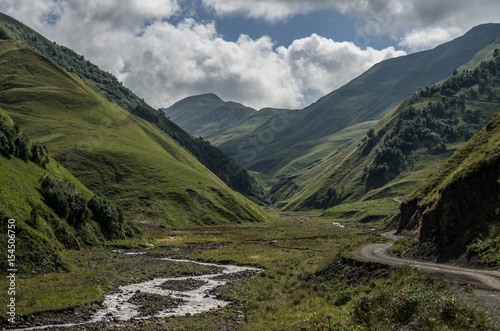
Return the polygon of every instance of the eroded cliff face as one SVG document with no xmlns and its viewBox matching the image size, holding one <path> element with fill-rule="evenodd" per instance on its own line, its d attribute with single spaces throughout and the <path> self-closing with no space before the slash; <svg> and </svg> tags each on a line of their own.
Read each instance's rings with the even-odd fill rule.
<svg viewBox="0 0 500 331">
<path fill-rule="evenodd" d="M 488 234 L 493 224 L 500 224 L 500 113 L 489 124 L 458 151 L 401 204 L 401 216 L 399 231 L 419 229 L 419 243 L 434 243 L 438 255 L 444 251 L 454 251 L 452 255 L 459 255 L 464 252 L 467 245 L 476 237 Z"/>
</svg>

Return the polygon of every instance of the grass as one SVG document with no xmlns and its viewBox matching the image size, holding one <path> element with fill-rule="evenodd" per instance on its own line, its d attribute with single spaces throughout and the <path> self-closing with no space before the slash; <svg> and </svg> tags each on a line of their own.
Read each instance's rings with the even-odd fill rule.
<svg viewBox="0 0 500 331">
<path fill-rule="evenodd" d="M 363 137 L 369 129 L 376 125 L 376 121 L 366 121 L 368 122 L 357 123 L 331 135 L 315 140 L 297 144 L 293 148 L 289 148 L 282 152 L 277 152 L 270 157 L 261 161 L 269 161 L 273 163 L 273 167 L 266 170 L 266 174 L 276 178 L 280 178 L 291 175 L 303 169 L 307 169 L 340 148 L 348 146 Z M 311 177 L 302 177 L 303 181 L 308 181 Z"/>
<path fill-rule="evenodd" d="M 295 221 L 280 222 L 249 228 L 231 227 L 207 229 L 207 234 L 223 239 L 227 247 L 203 251 L 193 256 L 207 261 L 240 263 L 260 266 L 266 269 L 249 284 L 240 284 L 223 289 L 223 296 L 243 302 L 246 313 L 245 324 L 238 328 L 244 330 L 286 330 L 301 329 L 305 330 L 328 329 L 388 329 L 410 325 L 433 329 L 488 326 L 485 315 L 474 307 L 461 304 L 448 286 L 426 275 L 407 268 L 380 272 L 377 265 L 364 275 L 358 271 L 367 267 L 361 262 L 352 262 L 348 259 L 338 261 L 340 255 L 351 251 L 363 242 L 378 241 L 377 237 L 365 232 L 361 228 L 343 229 L 331 226 L 331 218 L 313 218 L 303 223 Z M 205 238 L 203 229 L 188 230 L 194 240 Z M 341 265 L 344 269 L 324 273 L 333 265 Z M 278 240 L 272 244 L 264 244 L 258 240 Z M 365 304 L 374 304 L 366 310 Z M 418 294 L 418 298 L 412 298 L 413 294 Z"/>
<path fill-rule="evenodd" d="M 132 115 L 117 105 L 109 102 L 78 79 L 73 77 L 38 53 L 8 40 L 0 40 L 0 65 L 4 74 L 0 80 L 0 105 L 12 119 L 28 133 L 32 139 L 42 141 L 47 145 L 50 154 L 93 192 L 105 195 L 121 206 L 129 220 L 140 223 L 154 223 L 175 228 L 191 225 L 218 224 L 230 222 L 261 221 L 267 220 L 268 216 L 262 209 L 239 194 L 234 192 L 176 143 L 147 122 Z"/>
<path fill-rule="evenodd" d="M 333 219 L 312 217 L 306 218 L 302 215 L 285 215 L 283 219 L 268 223 L 238 224 L 183 229 L 150 236 L 141 240 L 135 239 L 136 246 L 143 246 L 150 243 L 156 246 L 145 255 L 135 256 L 119 254 L 106 250 L 89 250 L 81 252 L 65 252 L 64 257 L 72 266 L 68 272 L 19 278 L 18 285 L 21 295 L 18 300 L 18 313 L 29 320 L 29 315 L 42 311 L 67 309 L 71 307 L 85 307 L 93 310 L 106 293 L 115 290 L 118 285 L 154 278 L 198 274 L 204 271 L 202 267 L 156 260 L 152 257 L 172 256 L 215 262 L 257 266 L 265 269 L 251 281 L 241 280 L 218 289 L 218 295 L 235 303 L 225 308 L 200 315 L 144 323 L 141 327 L 145 329 L 172 328 L 218 329 L 224 325 L 243 330 L 316 330 L 328 328 L 349 330 L 362 329 L 387 329 L 409 325 L 426 326 L 433 321 L 430 329 L 487 326 L 485 315 L 472 306 L 464 306 L 454 295 L 451 287 L 426 275 L 407 268 L 393 269 L 374 264 L 356 261 L 343 256 L 367 242 L 378 242 L 380 238 L 362 227 L 340 228 L 332 224 Z M 234 325 L 239 310 L 245 313 L 244 319 Z M 3 280 L 0 291 L 8 285 Z M 412 298 L 415 293 L 419 295 L 417 299 Z"/>
<path fill-rule="evenodd" d="M 263 187 L 266 191 L 269 191 L 273 186 L 275 184 L 278 182 L 278 179 L 268 176 L 262 173 L 250 171 L 249 172 Z"/>
<path fill-rule="evenodd" d="M 387 198 L 361 201 L 350 203 L 346 203 L 327 209 L 322 215 L 327 217 L 343 219 L 348 218 L 355 222 L 368 223 L 383 219 L 387 219 L 398 211 L 399 207 L 399 203 L 393 198 Z"/>
<path fill-rule="evenodd" d="M 433 227 L 445 227 L 450 217 L 436 216 L 431 215 L 443 215 L 443 209 L 449 215 L 458 215 L 460 220 L 441 234 L 445 239 L 440 248 L 455 245 L 454 251 L 461 253 L 467 251 L 469 258 L 477 254 L 484 264 L 493 265 L 498 264 L 498 242 L 495 227 L 498 218 L 495 214 L 499 204 L 497 194 L 498 190 L 496 170 L 500 161 L 499 157 L 499 149 L 500 115 L 497 114 L 488 124 L 485 128 L 478 133 L 468 142 L 458 149 L 456 153 L 445 162 L 414 191 L 403 202 L 407 208 L 402 219 L 402 227 L 409 229 L 420 225 L 420 216 L 424 210 L 429 216 L 427 222 L 422 224 L 422 228 L 420 240 L 424 242 L 433 241 L 434 230 L 428 230 Z"/>
<path fill-rule="evenodd" d="M 7 220 L 11 218 L 15 220 L 16 239 L 19 243 L 16 248 L 16 264 L 19 274 L 30 274 L 64 269 L 69 267 L 61 257 L 62 251 L 65 247 L 72 248 L 80 247 L 83 242 L 92 242 L 97 245 L 101 242 L 100 231 L 94 221 L 90 222 L 84 227 L 78 231 L 70 226 L 46 205 L 40 191 L 40 178 L 47 174 L 65 183 L 73 183 L 79 192 L 83 194 L 86 198 L 90 198 L 93 194 L 69 172 L 53 160 L 43 168 L 31 162 L 26 162 L 16 157 L 8 159 L 0 156 L 0 216 L 3 225 L 7 225 Z M 7 267 L 7 262 L 5 258 L 1 263 L 3 268 L 1 274 L 5 274 Z M 7 245 L 1 245 L 0 250 L 2 256 L 6 256 Z M 6 240 L 7 231 L 2 231 L 1 237 Z M 37 210 L 37 217 L 33 216 L 32 210 Z M 4 114 L 0 108 L 0 116 Z"/>
<path fill-rule="evenodd" d="M 500 230 L 498 225 L 494 224 L 490 230 L 487 236 L 477 238 L 471 243 L 467 246 L 466 251 L 469 258 L 473 257 L 477 257 L 480 263 L 486 266 L 491 267 L 496 267 L 500 266 Z"/>
</svg>

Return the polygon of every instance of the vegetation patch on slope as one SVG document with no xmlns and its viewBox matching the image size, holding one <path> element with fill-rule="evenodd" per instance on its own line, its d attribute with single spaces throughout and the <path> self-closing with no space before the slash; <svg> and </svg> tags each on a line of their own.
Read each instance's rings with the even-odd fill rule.
<svg viewBox="0 0 500 331">
<path fill-rule="evenodd" d="M 418 239 L 421 244 L 430 243 L 435 245 L 434 254 L 444 259 L 455 258 L 467 252 L 470 258 L 478 255 L 486 264 L 494 266 L 499 264 L 498 218 L 500 220 L 500 189 L 499 185 L 500 173 L 500 115 L 497 115 L 489 124 L 460 149 L 417 189 L 402 202 L 400 230 L 406 229 L 411 230 L 419 228 L 419 235 Z"/>
<path fill-rule="evenodd" d="M 2 189 L 0 193 L 0 205 L 2 221 L 5 226 L 11 218 L 18 244 L 14 254 L 7 254 L 7 244 L 0 248 L 3 256 L 16 255 L 16 266 L 20 274 L 30 274 L 67 269 L 68 265 L 61 256 L 62 249 L 76 249 L 103 244 L 105 237 L 122 238 L 138 235 L 137 229 L 130 227 L 122 217 L 119 228 L 108 228 L 104 232 L 103 223 L 98 220 L 104 215 L 103 210 L 89 209 L 88 202 L 96 199 L 93 194 L 58 164 L 48 156 L 46 147 L 30 140 L 29 136 L 25 133 L 0 109 L 0 142 L 2 146 L 0 156 L 0 182 Z M 8 272 L 7 259 L 2 260 L 3 273 Z M 7 243 L 8 232 L 3 230 L 1 235 Z M 116 208 L 112 203 L 108 202 L 110 208 Z"/>
<path fill-rule="evenodd" d="M 500 114 L 497 114 L 482 130 L 475 135 L 404 200 L 401 206 L 400 230 L 418 230 L 418 241 L 412 243 L 416 252 L 426 250 L 428 254 L 444 259 L 457 258 L 463 255 L 470 259 L 477 259 L 488 266 L 496 266 L 500 264 L 500 252 L 498 224 L 500 217 L 500 188 L 499 184 L 500 174 Z M 500 51 L 497 47 L 493 54 L 493 60 L 481 64 L 477 70 L 485 75 L 497 74 L 493 80 L 482 79 L 480 88 L 492 98 L 497 98 L 500 82 L 498 75 L 500 68 Z"/>
</svg>

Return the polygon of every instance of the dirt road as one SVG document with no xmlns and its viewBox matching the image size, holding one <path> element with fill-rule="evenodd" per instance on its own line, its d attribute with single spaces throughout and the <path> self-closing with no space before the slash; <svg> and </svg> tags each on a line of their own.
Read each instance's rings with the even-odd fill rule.
<svg viewBox="0 0 500 331">
<path fill-rule="evenodd" d="M 447 276 L 452 276 L 447 278 L 462 280 L 465 279 L 481 283 L 490 289 L 500 291 L 500 271 L 486 270 L 465 268 L 456 266 L 405 259 L 394 257 L 387 252 L 388 248 L 394 244 L 393 243 L 373 244 L 368 244 L 353 252 L 358 258 L 394 266 L 409 265 L 423 271 L 430 273 L 436 273 L 443 274 Z M 394 234 L 394 231 L 382 234 L 382 236 L 394 241 L 400 238 Z"/>
<path fill-rule="evenodd" d="M 443 279 L 461 285 L 473 286 L 475 296 L 465 295 L 461 295 L 462 299 L 470 303 L 477 304 L 484 306 L 494 327 L 500 329 L 500 270 L 485 270 L 465 268 L 456 266 L 398 258 L 391 255 L 386 251 L 394 244 L 393 243 L 373 244 L 368 244 L 353 252 L 358 258 L 366 260 L 394 266 L 408 265 L 428 273 L 437 274 Z M 395 231 L 382 234 L 385 238 L 395 241 L 401 237 L 395 235 Z"/>
</svg>

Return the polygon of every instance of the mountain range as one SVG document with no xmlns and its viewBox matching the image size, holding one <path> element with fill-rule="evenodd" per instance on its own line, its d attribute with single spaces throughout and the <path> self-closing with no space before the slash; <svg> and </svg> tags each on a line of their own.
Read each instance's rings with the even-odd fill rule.
<svg viewBox="0 0 500 331">
<path fill-rule="evenodd" d="M 77 246 L 101 242 L 107 234 L 92 230 L 85 235 L 50 207 L 49 201 L 43 196 L 42 177 L 49 175 L 78 190 L 83 197 L 103 196 L 123 211 L 130 237 L 139 230 L 133 226 L 146 227 L 152 225 L 167 228 L 267 220 L 272 216 L 253 202 L 270 203 L 277 208 L 296 211 L 319 210 L 327 217 L 353 217 L 362 222 L 394 218 L 398 213 L 399 203 L 430 175 L 463 144 L 473 136 L 499 111 L 498 69 L 497 71 L 500 24 L 486 24 L 474 28 L 463 36 L 431 50 L 383 61 L 349 83 L 301 110 L 264 108 L 258 111 L 235 102 L 226 102 L 213 94 L 189 97 L 162 111 L 153 109 L 109 74 L 69 49 L 51 42 L 19 22 L 2 14 L 0 18 L 0 106 L 2 113 L 22 135 L 29 136 L 36 151 L 48 152 L 49 166 L 23 174 L 24 167 L 13 166 L 21 161 L 14 158 L 3 162 L 2 181 L 11 176 L 26 179 L 23 190 L 3 192 L 2 209 L 5 216 L 28 220 L 36 210 L 43 210 L 40 223 L 45 230 L 24 226 L 38 235 L 47 236 L 55 247 L 68 240 L 68 233 Z M 407 212 L 409 204 L 414 207 L 420 203 L 406 202 L 402 206 L 402 229 L 419 227 L 416 218 L 420 211 Z M 249 168 L 270 191 L 266 192 L 253 176 L 237 163 Z M 67 230 L 58 233 L 60 225 Z M 23 201 L 19 205 L 7 201 Z"/>
<path fill-rule="evenodd" d="M 163 110 L 154 109 L 115 78 L 70 49 L 56 44 L 14 19 L 0 13 L 0 216 L 7 231 L 1 231 L 0 255 L 11 257 L 0 262 L 4 276 L 15 267 L 15 278 L 3 277 L 4 290 L 16 282 L 19 327 L 61 325 L 85 328 L 90 317 L 101 310 L 103 300 L 123 285 L 160 280 L 151 293 L 142 290 L 116 293 L 124 306 L 146 308 L 131 320 L 121 321 L 113 314 L 129 308 L 106 313 L 103 322 L 89 324 L 89 328 L 116 325 L 127 328 L 219 327 L 276 328 L 298 328 L 431 327 L 487 328 L 486 315 L 458 302 L 440 281 L 420 272 L 351 259 L 345 256 L 366 243 L 380 240 L 375 231 L 393 229 L 406 237 L 395 244 L 392 253 L 414 258 L 499 268 L 500 260 L 500 23 L 477 26 L 463 36 L 430 50 L 380 62 L 357 78 L 303 109 L 255 109 L 208 94 L 186 98 Z M 148 316 L 185 302 L 157 294 L 157 287 L 187 293 L 211 280 L 219 280 L 223 264 L 243 264 L 257 267 L 227 279 L 227 284 L 205 294 L 210 301 L 215 294 L 235 303 L 224 308 L 196 315 L 146 321 Z M 373 253 L 389 244 L 363 246 Z M 184 259 L 197 259 L 209 262 L 193 264 Z M 469 300 L 471 286 L 463 287 Z M 121 248 L 141 248 L 132 253 Z M 0 323 L 11 326 L 4 315 Z M 371 318 L 380 313 L 374 325 Z"/>
<path fill-rule="evenodd" d="M 499 178 L 497 132 L 498 116 L 494 117 L 500 110 L 500 24 L 486 24 L 474 28 L 463 36 L 430 50 L 381 62 L 354 80 L 302 110 L 264 109 L 257 111 L 236 103 L 226 102 L 211 94 L 185 99 L 164 110 L 166 114 L 195 134 L 202 135 L 247 167 L 274 184 L 270 191 L 272 205 L 281 209 L 295 211 L 321 210 L 323 216 L 344 219 L 348 218 L 364 223 L 385 219 L 387 226 L 398 226 L 401 231 L 418 231 L 415 251 L 446 259 L 457 258 L 466 252 L 472 256 L 481 256 L 481 262 L 496 265 L 498 258 L 498 188 L 496 184 Z"/>
<path fill-rule="evenodd" d="M 454 70 L 471 61 L 478 53 L 492 44 L 500 33 L 500 24 L 486 24 L 474 28 L 463 36 L 430 50 L 382 61 L 349 83 L 323 97 L 313 104 L 301 110 L 287 110 L 265 109 L 258 111 L 233 102 L 222 102 L 218 97 L 207 95 L 187 98 L 163 110 L 170 118 L 196 136 L 201 136 L 211 141 L 249 170 L 260 172 L 278 179 L 303 169 L 323 158 L 347 142 L 353 142 L 387 113 L 405 99 L 411 97 L 418 88 L 433 84 L 450 76 Z M 349 133 L 346 137 L 343 131 L 347 129 Z M 353 136 L 353 131 L 359 134 Z"/>
</svg>

